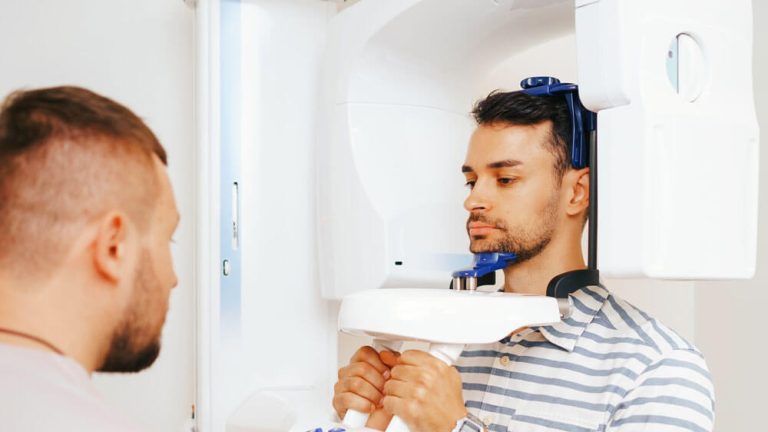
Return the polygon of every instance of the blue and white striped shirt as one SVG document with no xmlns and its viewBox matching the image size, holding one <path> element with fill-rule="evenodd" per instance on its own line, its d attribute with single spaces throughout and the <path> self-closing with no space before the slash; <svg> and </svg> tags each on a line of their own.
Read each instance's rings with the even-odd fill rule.
<svg viewBox="0 0 768 432">
<path fill-rule="evenodd" d="M 464 397 L 468 411 L 480 418 L 491 431 L 535 432 L 544 431 L 600 431 L 613 432 L 644 431 L 712 431 L 714 415 L 714 395 L 711 377 L 701 353 L 676 333 L 630 304 L 612 295 L 602 287 L 586 287 L 572 294 L 574 308 L 570 317 L 555 325 L 528 328 L 491 345 L 469 345 L 455 364 L 463 379 Z"/>
</svg>

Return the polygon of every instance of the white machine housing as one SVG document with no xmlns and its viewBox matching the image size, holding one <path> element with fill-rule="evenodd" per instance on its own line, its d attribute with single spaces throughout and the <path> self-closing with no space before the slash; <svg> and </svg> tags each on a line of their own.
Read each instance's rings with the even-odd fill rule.
<svg viewBox="0 0 768 432">
<path fill-rule="evenodd" d="M 485 96 L 488 77 L 513 56 L 575 32 L 578 57 L 578 80 L 584 105 L 598 113 L 599 269 L 607 276 L 682 279 L 749 278 L 754 273 L 756 250 L 758 131 L 752 93 L 751 70 L 751 1 L 722 1 L 540 0 L 363 0 L 345 9 L 330 21 L 324 64 L 318 168 L 318 233 L 321 283 L 324 297 L 337 298 L 362 289 L 385 287 L 446 287 L 450 272 L 468 262 L 461 166 L 474 123 L 468 113 L 475 101 Z M 671 74 L 668 59 L 673 45 L 680 54 Z"/>
<path fill-rule="evenodd" d="M 602 272 L 623 276 L 642 276 L 673 279 L 724 279 L 752 277 L 755 271 L 757 232 L 758 132 L 752 89 L 752 18 L 750 1 L 677 1 L 577 0 L 576 23 L 582 101 L 591 109 L 599 112 L 599 261 Z M 664 71 L 665 53 L 677 36 L 681 34 L 679 79 L 682 94 L 674 92 Z"/>
</svg>

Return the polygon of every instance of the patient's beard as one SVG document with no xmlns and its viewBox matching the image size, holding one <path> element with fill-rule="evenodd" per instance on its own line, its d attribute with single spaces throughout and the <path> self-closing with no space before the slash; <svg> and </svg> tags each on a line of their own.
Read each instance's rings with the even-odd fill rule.
<svg viewBox="0 0 768 432">
<path fill-rule="evenodd" d="M 540 254 L 551 241 L 556 228 L 558 204 L 557 194 L 553 194 L 552 198 L 537 219 L 540 223 L 535 226 L 519 227 L 510 227 L 503 221 L 488 218 L 481 214 L 471 214 L 467 222 L 481 222 L 495 226 L 498 230 L 499 238 L 489 238 L 489 236 L 470 236 L 470 249 L 471 253 L 495 252 L 517 254 L 516 264 L 529 260 Z"/>
<path fill-rule="evenodd" d="M 159 299 L 153 299 L 152 292 L 157 293 L 161 291 L 157 284 L 151 261 L 147 253 L 143 253 L 140 264 L 137 270 L 133 298 L 129 305 L 122 323 L 118 326 L 113 335 L 109 351 L 103 364 L 98 370 L 102 372 L 137 372 L 147 368 L 153 364 L 160 352 L 160 330 L 152 328 L 152 312 L 158 308 L 158 304 L 152 304 Z"/>
</svg>

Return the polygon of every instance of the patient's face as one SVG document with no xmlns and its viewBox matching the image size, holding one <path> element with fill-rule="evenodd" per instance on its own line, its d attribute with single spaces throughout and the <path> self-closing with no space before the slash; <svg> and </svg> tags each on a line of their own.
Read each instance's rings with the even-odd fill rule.
<svg viewBox="0 0 768 432">
<path fill-rule="evenodd" d="M 559 219 L 560 184 L 555 174 L 555 157 L 545 145 L 550 138 L 551 123 L 546 122 L 537 125 L 522 126 L 502 124 L 479 126 L 472 136 L 463 169 L 470 192 L 464 204 L 469 214 L 467 229 L 470 240 L 470 249 L 473 253 L 486 252 L 515 252 L 518 256 L 518 262 L 533 258 L 548 245 L 556 229 Z"/>
<path fill-rule="evenodd" d="M 150 366 L 159 355 L 161 334 L 168 308 L 170 292 L 177 283 L 177 278 L 173 268 L 170 246 L 173 234 L 178 223 L 178 215 L 172 190 L 164 167 L 157 161 L 158 174 L 161 178 L 161 193 L 152 223 L 145 238 L 134 274 L 133 291 L 120 325 L 115 329 L 110 349 L 104 364 L 99 370 L 106 372 L 137 372 Z"/>
</svg>

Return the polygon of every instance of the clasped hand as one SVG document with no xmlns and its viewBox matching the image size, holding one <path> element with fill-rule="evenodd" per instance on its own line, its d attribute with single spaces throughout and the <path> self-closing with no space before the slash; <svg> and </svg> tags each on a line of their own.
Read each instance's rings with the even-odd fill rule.
<svg viewBox="0 0 768 432">
<path fill-rule="evenodd" d="M 462 392 L 461 378 L 457 370 L 425 352 L 416 350 L 405 351 L 401 354 L 388 351 L 376 352 L 373 348 L 367 346 L 358 350 L 353 356 L 349 365 L 339 369 L 338 381 L 334 387 L 333 407 L 341 419 L 349 409 L 371 414 L 366 427 L 384 431 L 393 415 L 400 417 L 408 426 L 411 432 L 450 432 L 458 420 L 466 415 Z"/>
</svg>

